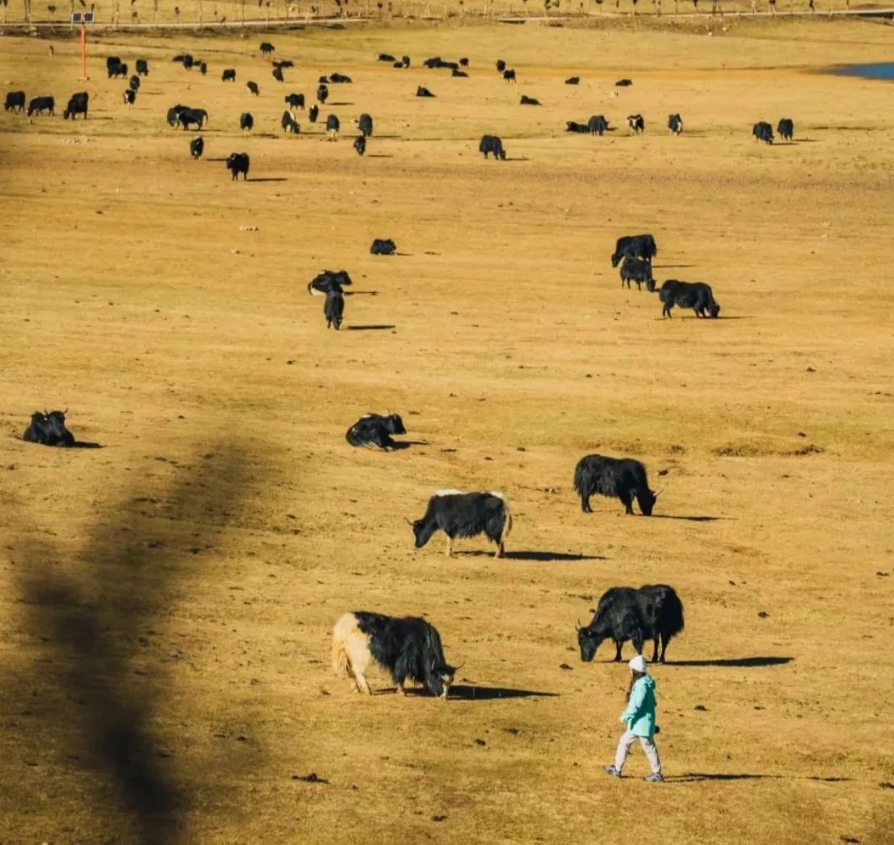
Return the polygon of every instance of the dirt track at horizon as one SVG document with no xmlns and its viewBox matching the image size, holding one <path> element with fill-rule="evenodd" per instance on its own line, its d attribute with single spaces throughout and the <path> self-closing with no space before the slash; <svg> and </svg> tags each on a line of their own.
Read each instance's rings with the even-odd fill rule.
<svg viewBox="0 0 894 845">
<path fill-rule="evenodd" d="M 894 452 L 890 254 L 894 88 L 807 72 L 812 67 L 885 55 L 889 34 L 867 24 L 841 24 L 835 46 L 826 24 L 777 26 L 735 25 L 727 38 L 684 33 L 506 29 L 369 30 L 276 37 L 277 56 L 299 64 L 278 86 L 249 40 L 146 42 L 119 37 L 94 51 L 89 121 L 63 122 L 76 46 L 7 39 L 0 54 L 0 81 L 57 98 L 57 119 L 0 114 L 0 188 L 6 225 L 0 255 L 2 549 L 0 556 L 0 842 L 346 842 L 612 842 L 723 843 L 889 842 L 892 710 L 890 481 Z M 610 585 L 673 584 L 686 606 L 686 629 L 656 671 L 666 787 L 639 783 L 647 768 L 638 749 L 621 784 L 601 774 L 614 749 L 627 674 L 604 645 L 594 664 L 581 664 L 573 629 Z M 460 671 L 456 700 L 399 699 L 380 675 L 368 700 L 328 672 L 330 626 L 347 609 L 429 615 Z M 493 560 L 483 541 L 461 541 L 449 562 L 440 535 L 418 552 L 404 518 L 418 518 L 435 488 L 504 490 L 516 515 L 506 561 Z M 721 320 L 701 321 L 679 311 L 663 322 L 657 295 L 622 289 L 609 260 L 616 236 L 645 230 L 657 237 L 656 277 L 709 281 L 722 308 Z M 570 484 L 575 462 L 589 452 L 642 458 L 660 495 L 654 519 L 624 517 L 621 503 L 594 498 L 594 515 L 582 515 Z M 90 731 L 130 715 L 141 728 L 153 769 L 173 797 L 171 806 L 123 798 Z M 278 129 L 286 92 L 313 94 L 319 73 L 348 72 L 355 84 L 329 87 L 344 137 L 332 144 L 302 115 L 297 139 Z M 343 433 L 364 411 L 401 412 L 414 445 L 389 455 L 349 449 Z M 61 453 L 18 440 L 33 409 L 67 407 L 73 433 L 106 448 Z M 341 333 L 326 332 L 321 298 L 307 296 L 306 283 L 322 268 L 349 270 L 354 280 Z M 102 79 L 102 56 L 149 57 L 152 69 L 131 112 L 119 102 L 124 83 Z M 188 159 L 188 133 L 167 128 L 163 113 L 178 101 L 210 111 L 204 161 Z M 415 67 L 401 72 L 372 61 L 382 51 L 472 59 L 467 81 Z M 749 137 L 752 122 L 793 117 L 797 143 L 760 147 Z M 563 122 L 604 113 L 616 130 L 604 139 L 565 135 Z M 352 120 L 365 110 L 377 121 L 366 158 L 351 150 Z M 163 59 L 187 47 L 210 58 L 205 79 Z M 221 159 L 243 149 L 253 157 L 249 182 L 232 184 Z M 483 161 L 476 149 L 483 131 L 502 135 L 510 161 Z M 384 259 L 367 254 L 373 237 L 394 238 L 402 255 Z M 501 54 L 520 71 L 517 87 L 499 81 L 491 64 Z M 643 112 L 647 134 L 629 139 L 622 118 Z M 663 128 L 669 112 L 682 112 L 687 131 L 676 139 Z M 254 134 L 237 131 L 241 111 L 255 114 Z M 612 97 L 614 79 L 629 74 L 635 86 Z M 420 83 L 438 94 L 430 102 L 411 96 Z M 541 109 L 518 106 L 521 93 L 541 98 Z M 771 71 L 785 42 L 791 67 Z M 219 69 L 233 66 L 237 85 L 221 84 Z M 262 85 L 257 100 L 243 90 L 247 77 Z M 141 745 L 121 757 L 145 762 Z M 294 780 L 315 771 L 327 784 Z"/>
</svg>

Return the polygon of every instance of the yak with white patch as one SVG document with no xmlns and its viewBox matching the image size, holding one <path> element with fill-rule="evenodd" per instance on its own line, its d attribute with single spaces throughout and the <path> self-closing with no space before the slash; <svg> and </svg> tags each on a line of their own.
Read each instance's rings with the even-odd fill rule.
<svg viewBox="0 0 894 845">
<path fill-rule="evenodd" d="M 657 496 L 649 487 L 645 466 L 640 462 L 633 459 L 617 459 L 595 454 L 586 456 L 579 461 L 576 467 L 573 481 L 575 490 L 580 496 L 582 513 L 592 513 L 590 498 L 597 494 L 611 498 L 618 498 L 625 505 L 625 514 L 633 515 L 632 501 L 635 497 L 643 515 L 651 516 Z"/>
<path fill-rule="evenodd" d="M 665 663 L 666 648 L 670 640 L 684 629 L 684 606 L 673 588 L 666 585 L 647 585 L 638 589 L 627 587 L 614 587 L 605 592 L 600 599 L 592 621 L 588 626 L 577 628 L 582 661 L 591 662 L 602 642 L 610 638 L 616 646 L 615 662 L 621 661 L 623 642 L 632 641 L 637 654 L 642 654 L 644 641 L 650 639 L 654 642 L 652 662 Z"/>
<path fill-rule="evenodd" d="M 357 691 L 371 695 L 372 691 L 364 674 L 373 662 L 390 673 L 399 695 L 405 695 L 404 684 L 409 681 L 421 684 L 428 695 L 446 699 L 457 670 L 446 662 L 439 633 L 430 623 L 419 617 L 398 618 L 364 611 L 353 611 L 340 617 L 333 629 L 332 652 L 332 664 L 335 675 L 353 677 Z"/>
<path fill-rule="evenodd" d="M 401 418 L 399 414 L 382 415 L 369 413 L 365 415 L 349 428 L 346 434 L 346 440 L 351 446 L 358 447 L 376 448 L 388 451 L 394 450 L 398 444 L 392 439 L 392 435 L 402 435 L 407 433 Z"/>
<path fill-rule="evenodd" d="M 448 539 L 446 554 L 452 558 L 454 540 L 458 537 L 473 537 L 483 533 L 498 547 L 495 556 L 499 558 L 505 556 L 505 541 L 512 529 L 512 519 L 508 505 L 502 494 L 494 492 L 463 493 L 457 490 L 443 490 L 435 492 L 429 501 L 425 515 L 420 519 L 410 523 L 414 532 L 416 548 L 423 548 L 436 531 L 443 531 Z"/>
<path fill-rule="evenodd" d="M 33 412 L 30 424 L 23 434 L 22 439 L 27 442 L 37 443 L 48 446 L 65 447 L 72 447 L 75 443 L 75 438 L 65 425 L 65 412 L 61 411 L 45 412 Z"/>
</svg>

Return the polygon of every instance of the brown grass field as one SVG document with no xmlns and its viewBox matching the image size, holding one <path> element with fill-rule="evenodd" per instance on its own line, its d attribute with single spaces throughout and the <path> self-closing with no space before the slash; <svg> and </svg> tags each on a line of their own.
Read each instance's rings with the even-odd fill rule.
<svg viewBox="0 0 894 845">
<path fill-rule="evenodd" d="M 76 43 L 0 39 L 0 77 L 6 89 L 56 95 L 56 119 L 0 114 L 0 329 L 2 333 L 0 475 L 0 843 L 24 843 L 635 843 L 892 843 L 894 817 L 891 482 L 894 456 L 892 289 L 894 86 L 818 73 L 825 65 L 890 58 L 893 30 L 879 23 L 728 22 L 727 29 L 684 28 L 402 27 L 273 35 L 279 57 L 297 61 L 280 86 L 255 50 L 261 37 L 121 36 L 93 41 L 89 82 L 79 84 Z M 646 761 L 636 748 L 625 781 L 607 779 L 628 675 L 605 644 L 592 665 L 580 662 L 574 629 L 608 586 L 670 582 L 686 604 L 686 630 L 656 669 L 665 786 L 642 784 Z M 398 697 L 383 674 L 369 699 L 329 672 L 329 638 L 335 618 L 351 608 L 429 616 L 460 671 L 453 701 Z M 404 519 L 420 517 L 435 488 L 504 490 L 516 517 L 507 560 L 493 560 L 483 540 L 459 541 L 457 559 L 445 559 L 442 536 L 417 552 Z M 709 281 L 724 310 L 716 322 L 679 312 L 662 322 L 657 295 L 622 289 L 608 259 L 618 235 L 649 230 L 659 242 L 656 277 Z M 595 515 L 582 515 L 570 482 L 578 458 L 595 451 L 644 459 L 661 494 L 654 518 L 625 517 L 619 502 L 594 498 Z M 283 96 L 336 69 L 353 77 L 321 112 L 341 115 L 343 138 L 332 144 L 301 115 L 302 136 L 281 135 Z M 364 411 L 401 412 L 414 445 L 389 455 L 348 448 L 343 432 Z M 102 450 L 49 450 L 19 440 L 33 409 L 69 407 L 69 427 Z M 322 268 L 348 269 L 355 280 L 341 333 L 329 332 L 305 284 Z M 181 101 L 210 111 L 204 160 L 190 160 L 187 133 L 165 126 L 165 109 Z M 374 63 L 380 51 L 471 58 L 470 79 Z M 123 82 L 105 80 L 103 58 L 111 52 L 152 64 L 132 111 L 119 101 Z M 751 124 L 793 117 L 797 143 L 757 146 Z M 603 139 L 564 134 L 564 123 L 603 112 L 617 129 Z M 367 110 L 377 122 L 365 159 L 351 150 L 352 120 Z M 60 117 L 69 94 L 89 90 L 91 118 L 71 124 Z M 249 182 L 232 183 L 221 159 L 243 149 L 253 157 Z M 483 131 L 502 135 L 510 161 L 483 161 L 476 149 Z M 168 60 L 186 48 L 210 62 L 205 79 Z M 367 254 L 373 237 L 394 237 L 403 256 L 378 259 Z M 492 63 L 501 56 L 519 71 L 517 87 L 499 81 Z M 664 129 L 668 113 L 681 111 L 688 128 L 678 139 Z M 628 138 L 623 118 L 643 112 L 647 134 Z M 237 131 L 243 110 L 258 120 L 250 138 Z M 225 66 L 238 68 L 237 85 L 220 83 Z M 542 108 L 521 108 L 520 93 L 540 98 Z M 245 78 L 261 83 L 260 99 L 244 91 Z M 612 97 L 619 75 L 635 84 Z M 437 99 L 411 96 L 424 83 Z"/>
</svg>

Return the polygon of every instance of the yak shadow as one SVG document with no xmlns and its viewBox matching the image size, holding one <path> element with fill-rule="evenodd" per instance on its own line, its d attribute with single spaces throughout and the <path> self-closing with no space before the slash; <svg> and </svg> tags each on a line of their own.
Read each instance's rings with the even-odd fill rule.
<svg viewBox="0 0 894 845">
<path fill-rule="evenodd" d="M 97 449 L 106 448 L 103 445 L 95 442 L 83 441 L 76 441 L 68 448 L 77 449 Z"/>
<path fill-rule="evenodd" d="M 288 181 L 288 177 L 266 177 L 258 178 L 254 177 L 250 180 L 254 183 L 279 182 L 283 182 Z"/>
<path fill-rule="evenodd" d="M 680 264 L 660 265 L 656 264 L 652 266 L 652 269 L 686 269 L 693 268 L 699 265 L 687 264 Z"/>
<path fill-rule="evenodd" d="M 409 440 L 407 441 L 395 441 L 390 450 L 391 451 L 400 451 L 408 449 L 413 446 L 427 446 L 431 444 L 427 441 L 415 441 Z"/>
<path fill-rule="evenodd" d="M 203 159 L 208 162 L 220 163 L 224 163 L 228 160 L 225 158 L 213 158 L 210 157 Z"/>
<path fill-rule="evenodd" d="M 354 104 L 351 102 L 336 101 L 334 102 L 327 102 L 327 106 L 333 107 L 340 106 L 350 106 Z"/>
<path fill-rule="evenodd" d="M 368 158 L 389 159 L 395 157 L 391 154 L 368 154 L 364 157 Z"/>
<path fill-rule="evenodd" d="M 529 161 L 529 158 L 524 156 L 516 157 L 511 157 L 507 156 L 507 158 L 503 161 L 512 162 L 525 162 Z"/>
<path fill-rule="evenodd" d="M 559 697 L 559 693 L 536 691 L 523 689 L 494 687 L 485 687 L 466 685 L 454 685 L 450 687 L 449 699 L 463 701 L 490 701 L 500 699 L 510 699 L 544 697 Z"/>
<path fill-rule="evenodd" d="M 520 560 L 538 562 L 566 562 L 596 560 L 608 560 L 603 556 L 544 551 L 535 551 L 527 550 L 525 551 L 509 551 L 505 553 L 505 558 L 515 560 Z"/>
<path fill-rule="evenodd" d="M 771 775 L 742 773 L 687 773 L 680 776 L 672 776 L 667 778 L 668 781 L 680 783 L 711 781 L 736 781 L 770 779 L 801 779 L 829 783 L 850 782 L 852 778 L 841 777 L 799 776 Z"/>
<path fill-rule="evenodd" d="M 393 324 L 367 324 L 363 325 L 351 325 L 344 327 L 349 331 L 374 331 L 391 330 L 397 327 Z"/>
<path fill-rule="evenodd" d="M 343 294 L 345 296 L 366 295 L 375 296 L 379 293 L 376 291 L 344 291 Z"/>
<path fill-rule="evenodd" d="M 703 523 L 728 520 L 727 518 L 711 516 L 695 516 L 667 515 L 653 514 L 651 518 L 658 519 L 679 520 Z"/>
<path fill-rule="evenodd" d="M 733 668 L 757 668 L 788 664 L 793 661 L 794 657 L 780 656 L 754 656 L 756 657 L 698 660 L 671 661 L 668 665 L 687 667 L 710 667 Z"/>
</svg>

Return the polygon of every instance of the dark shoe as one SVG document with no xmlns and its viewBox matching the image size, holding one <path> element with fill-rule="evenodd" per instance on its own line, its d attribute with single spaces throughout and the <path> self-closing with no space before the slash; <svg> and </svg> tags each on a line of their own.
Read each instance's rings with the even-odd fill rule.
<svg viewBox="0 0 894 845">
<path fill-rule="evenodd" d="M 653 774 L 643 779 L 647 782 L 654 783 L 661 783 L 666 782 L 662 774 Z"/>
<path fill-rule="evenodd" d="M 612 765 L 604 767 L 604 772 L 609 775 L 616 778 L 620 779 L 622 776 L 620 772 Z"/>
</svg>

